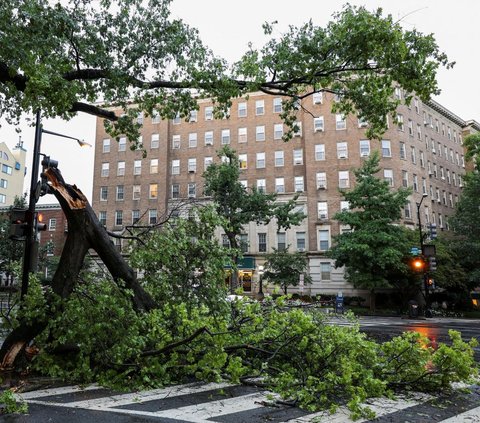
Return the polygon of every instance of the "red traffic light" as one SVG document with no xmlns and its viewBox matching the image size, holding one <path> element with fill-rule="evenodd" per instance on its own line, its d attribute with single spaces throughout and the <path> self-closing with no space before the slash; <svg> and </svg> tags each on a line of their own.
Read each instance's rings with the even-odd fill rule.
<svg viewBox="0 0 480 423">
<path fill-rule="evenodd" d="M 413 270 L 419 272 L 424 270 L 425 268 L 425 262 L 422 258 L 418 257 L 416 258 L 414 258 L 411 262 L 411 266 Z"/>
</svg>

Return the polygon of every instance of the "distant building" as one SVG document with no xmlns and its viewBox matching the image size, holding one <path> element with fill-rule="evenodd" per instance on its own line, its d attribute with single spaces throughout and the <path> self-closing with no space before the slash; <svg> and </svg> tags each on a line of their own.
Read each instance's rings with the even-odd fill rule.
<svg viewBox="0 0 480 423">
<path fill-rule="evenodd" d="M 365 127 L 369 124 L 354 117 L 331 113 L 332 94 L 319 94 L 303 99 L 298 115 L 299 130 L 287 144 L 282 139 L 285 128 L 281 120 L 282 98 L 253 92 L 248 98 L 233 99 L 229 119 L 214 119 L 211 100 L 198 99 L 198 111 L 192 111 L 189 119 L 162 120 L 157 116 L 137 118 L 142 125 L 142 141 L 148 156 L 143 159 L 141 151 L 131 151 L 125 136 L 118 142 L 105 133 L 102 119 L 97 119 L 93 192 L 93 207 L 102 223 L 111 231 L 120 232 L 139 219 L 146 224 L 155 224 L 161 214 L 179 200 L 194 199 L 208 201 L 203 192 L 203 171 L 213 162 L 219 160 L 216 153 L 223 145 L 229 145 L 239 154 L 242 184 L 278 194 L 278 201 L 288 200 L 298 193 L 298 206 L 308 215 L 303 223 L 284 232 L 277 232 L 274 222 L 263 227 L 254 223 L 247 224 L 242 239 L 246 264 L 241 273 L 245 278 L 245 290 L 257 291 L 265 255 L 273 248 L 282 249 L 290 245 L 290 251 L 304 251 L 309 259 L 309 272 L 314 282 L 303 292 L 333 294 L 340 291 L 351 296 L 355 290 L 344 280 L 344 269 L 334 269 L 333 261 L 324 255 L 331 246 L 333 235 L 347 229 L 331 218 L 336 212 L 349 207 L 338 192 L 354 186 L 352 169 L 360 167 L 363 161 L 374 149 L 380 152 L 381 176 L 394 188 L 411 187 L 413 192 L 403 211 L 402 224 L 414 228 L 418 221 L 416 204 L 426 195 L 420 210 L 422 225 L 436 224 L 439 230 L 448 230 L 448 217 L 453 214 L 463 183 L 465 168 L 462 138 L 467 132 L 480 130 L 479 124 L 473 121 L 466 122 L 436 102 L 423 103 L 415 97 L 410 106 L 399 106 L 395 124 L 390 118 L 390 125 L 382 140 L 370 140 L 365 137 Z M 394 95 L 403 100 L 403 91 L 397 88 Z M 219 228 L 219 240 L 226 239 Z"/>
<path fill-rule="evenodd" d="M 11 151 L 5 142 L 0 142 L 0 207 L 13 205 L 15 196 L 21 197 L 23 193 L 24 178 L 26 171 L 25 165 L 26 151 L 23 147 L 23 142 L 19 141 L 12 151 Z"/>
</svg>

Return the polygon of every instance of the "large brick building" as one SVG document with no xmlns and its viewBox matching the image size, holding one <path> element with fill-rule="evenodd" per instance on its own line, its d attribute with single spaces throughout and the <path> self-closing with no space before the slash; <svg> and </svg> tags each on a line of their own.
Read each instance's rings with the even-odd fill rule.
<svg viewBox="0 0 480 423">
<path fill-rule="evenodd" d="M 309 259 L 309 271 L 314 283 L 304 289 L 307 293 L 353 292 L 343 277 L 343 269 L 335 269 L 331 260 L 325 257 L 333 236 L 343 229 L 331 216 L 347 205 L 342 199 L 338 188 L 347 189 L 354 184 L 352 169 L 360 167 L 363 159 L 374 150 L 380 150 L 382 175 L 394 188 L 402 186 L 412 187 L 413 192 L 403 213 L 402 223 L 414 228 L 418 221 L 416 204 L 426 195 L 420 209 L 422 224 L 435 223 L 439 229 L 448 229 L 448 217 L 452 214 L 460 193 L 465 169 L 462 136 L 470 130 L 479 130 L 479 125 L 472 121 L 466 122 L 433 100 L 425 104 L 415 97 L 410 106 L 399 106 L 397 116 L 398 124 L 391 123 L 381 142 L 365 138 L 365 124 L 352 116 L 345 117 L 331 113 L 332 95 L 318 94 L 304 99 L 298 114 L 299 131 L 288 143 L 282 140 L 284 129 L 280 116 L 282 99 L 254 92 L 246 99 L 234 99 L 229 119 L 214 120 L 212 104 L 209 100 L 198 100 L 199 111 L 193 111 L 189 120 L 162 120 L 158 117 L 137 117 L 142 124 L 142 140 L 148 154 L 144 159 L 141 151 L 130 151 L 127 138 L 121 137 L 118 143 L 106 134 L 101 118 L 97 120 L 93 199 L 93 206 L 100 219 L 110 230 L 119 231 L 141 218 L 147 223 L 155 223 L 172 202 L 190 198 L 203 199 L 203 171 L 213 161 L 219 160 L 215 152 L 228 143 L 239 155 L 242 172 L 241 181 L 248 187 L 255 186 L 269 192 L 277 192 L 281 201 L 299 193 L 298 204 L 308 215 L 301 225 L 278 234 L 275 225 L 261 226 L 252 223 L 246 227 L 243 239 L 248 245 L 245 255 L 251 258 L 242 273 L 247 283 L 251 279 L 255 291 L 265 255 L 271 248 L 291 245 L 290 250 L 307 252 Z M 395 94 L 401 98 L 402 92 L 398 88 Z"/>
<path fill-rule="evenodd" d="M 11 151 L 5 142 L 0 142 L 0 207 L 9 206 L 13 205 L 15 197 L 21 197 L 23 193 L 24 178 L 26 171 L 25 165 L 26 151 L 23 147 L 23 142 L 20 140 Z"/>
</svg>

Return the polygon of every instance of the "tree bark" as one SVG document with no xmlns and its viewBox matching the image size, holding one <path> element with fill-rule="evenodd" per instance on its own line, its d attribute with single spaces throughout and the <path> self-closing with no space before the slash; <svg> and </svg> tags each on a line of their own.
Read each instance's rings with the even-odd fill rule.
<svg viewBox="0 0 480 423">
<path fill-rule="evenodd" d="M 45 173 L 49 182 L 50 191 L 54 194 L 59 202 L 68 222 L 68 233 L 57 270 L 52 281 L 52 292 L 63 299 L 69 298 L 74 289 L 87 252 L 91 248 L 95 250 L 113 277 L 117 281 L 122 280 L 125 284 L 125 288 L 133 291 L 132 301 L 135 309 L 139 312 L 151 310 L 155 307 L 155 303 L 149 294 L 145 291 L 136 278 L 134 271 L 127 263 L 111 241 L 106 231 L 99 221 L 84 194 L 74 185 L 69 185 L 65 183 L 59 169 L 49 168 Z M 32 323 L 24 321 L 7 336 L 0 350 L 0 369 L 11 369 L 17 361 L 19 355 L 29 343 L 47 327 L 48 320 L 53 314 L 53 310 L 47 310 L 47 316 L 45 320 Z"/>
</svg>

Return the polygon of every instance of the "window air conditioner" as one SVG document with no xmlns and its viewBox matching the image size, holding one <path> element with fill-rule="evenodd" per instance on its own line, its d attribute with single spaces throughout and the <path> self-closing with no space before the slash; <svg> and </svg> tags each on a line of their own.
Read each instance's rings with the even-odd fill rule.
<svg viewBox="0 0 480 423">
<path fill-rule="evenodd" d="M 348 156 L 344 153 L 342 153 L 338 155 L 338 158 L 341 159 L 346 159 L 347 157 Z"/>
<path fill-rule="evenodd" d="M 326 189 L 326 185 L 324 184 L 319 184 L 317 187 L 318 190 L 322 190 Z"/>
<path fill-rule="evenodd" d="M 327 218 L 327 214 L 326 213 L 323 213 L 319 214 L 319 219 L 324 220 L 328 219 Z"/>
</svg>

